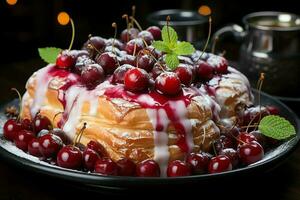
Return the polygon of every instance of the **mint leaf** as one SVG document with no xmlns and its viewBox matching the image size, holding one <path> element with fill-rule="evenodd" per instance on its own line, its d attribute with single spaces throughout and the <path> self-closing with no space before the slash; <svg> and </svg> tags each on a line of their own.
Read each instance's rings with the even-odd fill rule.
<svg viewBox="0 0 300 200">
<path fill-rule="evenodd" d="M 168 67 L 173 70 L 179 65 L 179 60 L 176 54 L 167 54 L 165 58 L 165 61 Z"/>
<path fill-rule="evenodd" d="M 154 41 L 152 44 L 154 47 L 155 48 L 161 51 L 166 53 L 170 53 L 171 51 L 167 45 L 162 41 Z"/>
<path fill-rule="evenodd" d="M 191 44 L 187 42 L 180 42 L 178 43 L 177 43 L 175 48 L 174 51 L 177 55 L 190 55 L 195 52 L 195 49 L 192 44 Z"/>
<path fill-rule="evenodd" d="M 273 115 L 269 115 L 269 116 L 264 117 L 260 122 L 258 127 L 262 134 L 264 134 L 264 135 L 278 140 L 285 139 L 291 136 L 296 134 L 295 128 L 294 127 L 290 122 L 283 118 L 278 116 Z"/>
<path fill-rule="evenodd" d="M 55 63 L 56 61 L 56 59 L 58 55 L 62 50 L 62 49 L 54 47 L 47 47 L 43 48 L 38 48 L 38 51 L 41 58 L 47 63 Z"/>
<path fill-rule="evenodd" d="M 176 32 L 172 27 L 168 26 L 164 26 L 162 30 L 162 36 L 163 42 L 164 42 L 170 47 L 171 47 L 177 43 L 178 37 Z"/>
</svg>

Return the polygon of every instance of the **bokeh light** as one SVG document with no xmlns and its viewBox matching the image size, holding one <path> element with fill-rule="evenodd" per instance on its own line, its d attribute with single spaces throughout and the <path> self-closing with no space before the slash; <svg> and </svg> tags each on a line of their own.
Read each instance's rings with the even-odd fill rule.
<svg viewBox="0 0 300 200">
<path fill-rule="evenodd" d="M 11 5 L 15 5 L 17 2 L 17 0 L 6 0 L 7 4 Z"/>
<path fill-rule="evenodd" d="M 210 7 L 206 5 L 203 5 L 199 7 L 198 12 L 201 16 L 202 15 L 206 16 L 211 15 L 211 11 Z"/>
<path fill-rule="evenodd" d="M 68 24 L 70 20 L 70 15 L 69 17 L 68 13 L 64 12 L 60 12 L 57 16 L 57 21 L 58 19 L 59 24 L 63 25 L 67 25 Z"/>
</svg>

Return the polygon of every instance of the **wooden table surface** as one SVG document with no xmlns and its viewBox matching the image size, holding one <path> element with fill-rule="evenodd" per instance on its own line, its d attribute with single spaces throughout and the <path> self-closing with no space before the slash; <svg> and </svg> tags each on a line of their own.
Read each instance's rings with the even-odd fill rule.
<svg viewBox="0 0 300 200">
<path fill-rule="evenodd" d="M 127 194 L 119 192 L 114 192 L 113 195 L 122 195 L 118 198 L 137 198 L 141 199 L 145 195 L 148 197 L 158 198 L 163 192 L 171 198 L 182 196 L 186 199 L 191 196 L 198 197 L 197 199 L 204 199 L 202 196 L 207 196 L 205 199 L 209 198 L 216 199 L 275 199 L 296 200 L 300 199 L 300 149 L 299 144 L 295 151 L 289 156 L 285 162 L 275 169 L 269 172 L 263 173 L 246 175 L 229 180 L 221 180 L 213 184 L 206 187 L 200 186 L 187 187 L 181 186 L 171 190 L 146 188 L 142 190 L 134 191 Z M 87 199 L 91 198 L 96 199 L 102 199 L 111 195 L 111 194 L 89 191 L 79 186 L 75 186 L 69 183 L 61 181 L 60 179 L 54 179 L 43 175 L 32 173 L 23 169 L 18 168 L 8 163 L 0 158 L 0 200 L 37 199 L 53 200 L 56 199 L 77 199 L 80 197 Z M 9 92 L 9 88 L 14 87 L 18 88 L 22 93 L 24 90 L 24 86 L 27 79 L 33 71 L 39 68 L 43 63 L 37 60 L 27 62 L 10 64 L 1 67 L 0 82 L 0 88 L 2 92 L 0 96 L 0 104 L 11 99 L 16 97 Z"/>
</svg>

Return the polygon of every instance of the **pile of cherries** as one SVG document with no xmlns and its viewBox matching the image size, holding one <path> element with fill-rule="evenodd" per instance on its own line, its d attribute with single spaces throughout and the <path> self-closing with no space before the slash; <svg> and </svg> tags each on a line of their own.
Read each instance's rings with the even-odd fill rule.
<svg viewBox="0 0 300 200">
<path fill-rule="evenodd" d="M 128 158 L 123 158 L 115 162 L 109 157 L 105 149 L 99 142 L 92 140 L 85 146 L 81 145 L 79 140 L 75 145 L 67 137 L 64 131 L 58 128 L 53 128 L 50 120 L 46 117 L 38 113 L 32 120 L 28 119 L 8 119 L 4 125 L 3 129 L 4 137 L 8 140 L 13 141 L 18 148 L 42 160 L 64 168 L 94 172 L 104 175 L 127 176 L 150 177 L 158 177 L 162 174 L 159 165 L 153 160 L 145 160 L 137 164 Z M 169 162 L 167 169 L 167 177 L 185 176 L 209 173 L 218 173 L 227 171 L 254 163 L 262 159 L 264 155 L 265 150 L 278 144 L 278 141 L 267 137 L 263 135 L 258 131 L 250 127 L 246 133 L 245 127 L 250 123 L 257 124 L 262 117 L 270 114 L 275 115 L 279 114 L 278 108 L 271 106 L 259 108 L 257 107 L 251 107 L 245 110 L 240 118 L 238 126 L 230 127 L 226 127 L 226 124 L 221 125 L 221 134 L 220 138 L 214 141 L 212 145 L 213 149 L 210 153 L 202 152 L 191 153 L 186 156 L 185 161 L 177 160 Z"/>
<path fill-rule="evenodd" d="M 137 93 L 142 93 L 150 90 L 154 90 L 166 96 L 175 96 L 181 93 L 183 87 L 189 87 L 190 85 L 207 81 L 214 77 L 215 75 L 227 73 L 228 64 L 225 58 L 211 54 L 206 53 L 202 55 L 202 52 L 198 51 L 189 56 L 179 56 L 179 64 L 176 69 L 172 70 L 168 68 L 164 61 L 165 53 L 157 50 L 150 44 L 155 40 L 161 39 L 161 29 L 155 26 L 151 26 L 147 30 L 141 31 L 135 28 L 126 29 L 121 33 L 120 40 L 113 38 L 107 39 L 97 36 L 90 37 L 88 41 L 83 46 L 82 50 L 64 50 L 57 56 L 56 65 L 59 69 L 69 70 L 81 76 L 81 83 L 89 89 L 93 89 L 99 84 L 105 80 L 110 80 L 112 84 L 123 84 L 126 90 Z"/>
</svg>

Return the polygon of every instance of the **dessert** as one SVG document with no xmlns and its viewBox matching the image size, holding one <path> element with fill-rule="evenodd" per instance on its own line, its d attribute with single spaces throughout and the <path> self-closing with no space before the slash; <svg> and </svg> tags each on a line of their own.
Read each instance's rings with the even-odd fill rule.
<svg viewBox="0 0 300 200">
<path fill-rule="evenodd" d="M 27 82 L 21 105 L 20 118 L 8 120 L 4 127 L 4 135 L 6 139 L 13 140 L 18 148 L 44 160 L 64 168 L 89 171 L 106 175 L 135 176 L 187 176 L 192 174 L 215 173 L 231 170 L 236 167 L 254 163 L 262 159 L 264 150 L 257 138 L 267 139 L 258 131 L 253 135 L 249 130 L 257 125 L 263 116 L 278 113 L 274 107 L 253 107 L 253 97 L 247 78 L 237 70 L 230 66 L 224 57 L 196 50 L 189 43 L 177 41 L 176 32 L 167 25 L 162 30 L 157 27 L 150 27 L 146 30 L 138 30 L 131 25 L 121 33 L 120 40 L 115 38 L 107 39 L 96 36 L 90 37 L 81 50 L 62 50 L 57 56 L 56 63 L 51 63 L 34 73 Z M 213 159 L 211 153 L 216 154 Z"/>
</svg>

